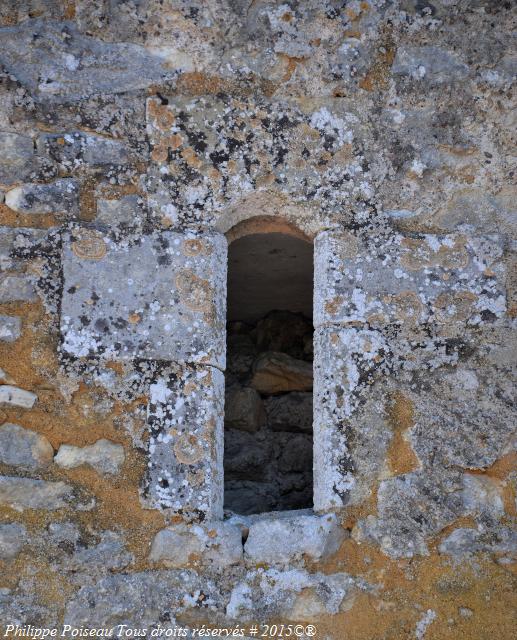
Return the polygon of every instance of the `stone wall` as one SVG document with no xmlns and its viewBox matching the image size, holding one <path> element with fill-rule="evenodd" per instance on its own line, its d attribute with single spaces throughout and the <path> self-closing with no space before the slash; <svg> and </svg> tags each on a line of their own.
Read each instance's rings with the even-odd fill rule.
<svg viewBox="0 0 517 640">
<path fill-rule="evenodd" d="M 109 2 L 105 0 L 6 0 L 0 4 L 0 352 L 1 356 L 0 493 L 0 624 L 115 628 L 118 623 L 148 629 L 249 626 L 253 621 L 316 624 L 320 639 L 420 639 L 516 637 L 511 611 L 516 565 L 515 379 L 516 251 L 512 147 L 512 3 L 497 0 L 248 2 L 242 0 Z M 226 233 L 254 217 L 286 225 L 314 241 L 314 508 L 289 512 L 223 518 Z"/>
</svg>

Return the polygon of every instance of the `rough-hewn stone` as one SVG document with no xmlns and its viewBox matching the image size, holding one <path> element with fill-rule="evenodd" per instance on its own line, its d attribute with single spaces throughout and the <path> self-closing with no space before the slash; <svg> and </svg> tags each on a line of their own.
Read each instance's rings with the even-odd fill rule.
<svg viewBox="0 0 517 640">
<path fill-rule="evenodd" d="M 251 386 L 261 393 L 273 394 L 277 393 L 293 391 L 307 391 L 312 389 L 313 382 L 312 375 L 312 368 L 311 364 L 304 361 L 295 359 L 283 353 L 277 352 L 267 352 L 258 357 L 253 366 L 253 377 L 251 381 Z"/>
<path fill-rule="evenodd" d="M 73 219 L 79 212 L 79 186 L 77 180 L 64 178 L 49 184 L 42 184 L 28 183 L 10 190 L 6 193 L 5 204 L 11 209 L 17 212 L 27 214 L 53 214 Z"/>
<path fill-rule="evenodd" d="M 224 567 L 242 562 L 243 552 L 240 527 L 227 523 L 214 521 L 204 523 L 200 525 L 195 524 L 190 526 L 183 524 L 170 526 L 160 531 L 154 538 L 149 557 L 151 561 L 160 563 L 170 568 L 179 568 L 188 566 L 191 561 Z"/>
<path fill-rule="evenodd" d="M 251 564 L 287 564 L 299 562 L 305 557 L 315 562 L 327 558 L 338 550 L 341 543 L 345 537 L 345 533 L 338 520 L 334 514 L 322 516 L 293 512 L 284 514 L 269 514 L 253 521 L 249 528 L 249 534 L 244 548 L 246 560 Z"/>
<path fill-rule="evenodd" d="M 125 458 L 124 450 L 123 446 L 105 439 L 101 439 L 90 445 L 83 447 L 78 447 L 71 445 L 61 445 L 54 460 L 57 465 L 66 469 L 72 469 L 84 464 L 86 464 L 92 467 L 101 474 L 115 474 L 119 472 Z"/>
<path fill-rule="evenodd" d="M 47 467 L 52 462 L 54 451 L 50 443 L 46 437 L 36 432 L 22 427 L 16 424 L 4 423 L 0 428 L 0 460 L 2 463 L 28 469 L 34 469 Z"/>
</svg>

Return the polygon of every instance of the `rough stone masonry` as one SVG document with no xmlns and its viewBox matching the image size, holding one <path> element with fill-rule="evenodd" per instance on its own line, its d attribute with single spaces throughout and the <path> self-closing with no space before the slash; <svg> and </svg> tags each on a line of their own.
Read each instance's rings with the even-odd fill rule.
<svg viewBox="0 0 517 640">
<path fill-rule="evenodd" d="M 2 0 L 0 8 L 0 625 L 56 627 L 161 629 L 242 628 L 244 638 L 251 623 L 314 624 L 320 640 L 419 640 L 516 638 L 513 612 L 517 547 L 515 392 L 517 289 L 514 132 L 515 9 L 505 0 L 120 0 Z M 279 225 L 312 241 L 314 248 L 313 508 L 246 514 L 223 510 L 227 247 L 235 228 L 252 223 L 262 231 Z"/>
</svg>

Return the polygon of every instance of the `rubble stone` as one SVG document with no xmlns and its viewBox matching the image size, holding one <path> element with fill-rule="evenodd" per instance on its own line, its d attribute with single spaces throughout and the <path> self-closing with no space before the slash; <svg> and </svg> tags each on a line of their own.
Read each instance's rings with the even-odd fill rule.
<svg viewBox="0 0 517 640">
<path fill-rule="evenodd" d="M 261 393 L 273 394 L 277 393 L 293 391 L 307 391 L 312 389 L 312 365 L 304 361 L 295 359 L 283 353 L 277 352 L 265 352 L 255 361 L 253 369 L 254 371 L 251 386 Z"/>
<path fill-rule="evenodd" d="M 6 342 L 15 342 L 21 335 L 21 318 L 16 316 L 12 316 L 0 315 L 0 340 Z"/>
<path fill-rule="evenodd" d="M 305 557 L 315 562 L 325 559 L 337 551 L 345 537 L 345 533 L 336 516 L 332 514 L 321 516 L 303 513 L 298 515 L 296 511 L 276 514 L 268 514 L 252 522 L 249 528 L 249 534 L 244 549 L 247 562 L 255 564 L 287 564 L 299 562 Z"/>
<path fill-rule="evenodd" d="M 188 525 L 182 524 L 170 526 L 158 532 L 153 541 L 149 557 L 152 562 L 159 562 L 169 568 L 179 568 L 188 566 L 192 559 L 203 564 L 212 564 L 222 567 L 242 563 L 243 553 L 241 531 L 238 527 L 227 523 L 214 521 L 201 524 Z"/>
<path fill-rule="evenodd" d="M 87 464 L 102 474 L 115 474 L 119 472 L 125 458 L 124 449 L 122 445 L 114 443 L 105 439 L 100 439 L 94 443 L 84 447 L 80 447 L 69 445 L 61 445 L 54 459 L 54 461 L 57 465 L 66 469 L 73 469 L 83 464 Z"/>
<path fill-rule="evenodd" d="M 41 184 L 29 183 L 12 189 L 7 192 L 5 198 L 5 204 L 14 211 L 26 214 L 53 214 L 73 219 L 79 212 L 79 185 L 75 179 L 63 178 L 49 184 Z"/>
<path fill-rule="evenodd" d="M 24 428 L 18 425 L 9 423 L 4 423 L 0 428 L 0 461 L 5 464 L 28 469 L 46 468 L 52 461 L 54 451 L 50 443 L 46 437 L 33 431 Z"/>
</svg>

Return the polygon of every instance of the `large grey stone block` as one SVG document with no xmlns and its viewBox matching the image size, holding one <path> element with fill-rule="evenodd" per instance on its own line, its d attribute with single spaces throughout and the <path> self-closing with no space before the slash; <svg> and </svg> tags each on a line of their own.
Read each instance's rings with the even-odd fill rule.
<svg viewBox="0 0 517 640">
<path fill-rule="evenodd" d="M 389 348 L 384 337 L 379 331 L 354 326 L 317 328 L 314 335 L 315 356 L 314 369 L 314 511 L 325 511 L 344 506 L 348 502 L 350 492 L 356 484 L 355 472 L 356 465 L 348 442 L 354 439 L 354 415 L 360 402 L 364 390 L 387 365 L 386 360 Z"/>
<path fill-rule="evenodd" d="M 179 568 L 188 566 L 194 560 L 203 564 L 212 564 L 222 567 L 241 563 L 243 556 L 242 535 L 239 527 L 225 522 L 213 522 L 189 525 L 182 523 L 170 526 L 158 532 L 153 541 L 150 554 L 150 561 L 159 562 L 170 568 Z"/>
<path fill-rule="evenodd" d="M 223 424 L 224 402 L 224 377 L 221 371 L 212 367 L 193 368 L 185 367 L 178 370 L 176 374 L 157 379 L 150 387 L 150 399 L 148 407 L 148 426 L 150 431 L 149 448 L 149 461 L 144 494 L 148 503 L 152 506 L 196 517 L 202 515 L 212 518 L 220 518 L 222 514 L 223 488 Z"/>
<path fill-rule="evenodd" d="M 253 564 L 287 564 L 299 562 L 305 557 L 315 562 L 325 559 L 337 551 L 345 536 L 345 532 L 334 513 L 321 516 L 310 514 L 288 513 L 282 514 L 267 514 L 253 520 L 249 528 L 249 534 L 244 548 L 246 561 Z"/>
<path fill-rule="evenodd" d="M 168 361 L 206 363 L 225 368 L 225 325 L 226 239 L 218 234 L 196 235 L 165 232 L 142 236 L 134 245 L 116 244 L 93 229 L 81 229 L 65 235 L 63 257 L 64 285 L 61 312 L 61 327 L 64 351 L 75 357 L 100 356 L 109 359 L 149 358 Z"/>
<path fill-rule="evenodd" d="M 314 322 L 317 327 L 329 324 L 366 323 L 379 328 L 391 322 L 409 331 L 428 323 L 443 331 L 450 331 L 452 327 L 473 327 L 502 318 L 506 312 L 505 271 L 501 238 L 497 236 L 467 238 L 461 234 L 404 236 L 394 233 L 381 241 L 358 237 L 347 231 L 329 230 L 318 235 L 315 240 L 315 275 Z"/>
<path fill-rule="evenodd" d="M 0 29 L 2 48 L 0 52 L 0 62 L 42 103 L 65 103 L 101 93 L 118 93 L 145 88 L 154 83 L 173 77 L 176 69 L 191 70 L 192 64 L 189 57 L 173 50 L 162 49 L 155 53 L 142 46 L 130 43 L 110 43 L 81 34 L 73 22 L 36 19 L 28 19 L 15 26 Z"/>
</svg>

